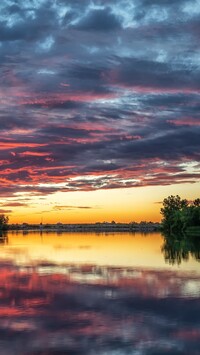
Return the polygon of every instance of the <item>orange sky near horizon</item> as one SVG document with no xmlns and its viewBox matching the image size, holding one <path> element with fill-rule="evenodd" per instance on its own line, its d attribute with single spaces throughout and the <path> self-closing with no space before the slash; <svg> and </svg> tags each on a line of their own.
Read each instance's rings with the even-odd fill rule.
<svg viewBox="0 0 200 355">
<path fill-rule="evenodd" d="M 200 183 L 194 184 L 184 184 L 165 186 L 158 186 L 134 188 L 101 190 L 82 192 L 57 193 L 46 196 L 35 196 L 21 195 L 17 199 L 7 202 L 12 210 L 5 215 L 9 215 L 9 223 L 41 223 L 55 223 L 59 222 L 64 223 L 81 223 L 110 222 L 113 220 L 117 222 L 124 222 L 128 223 L 132 221 L 139 222 L 143 220 L 156 222 L 161 220 L 160 210 L 163 199 L 168 196 L 177 194 L 184 198 L 192 200 L 198 197 Z M 21 202 L 21 206 L 17 206 L 16 201 Z M 25 202 L 24 207 L 22 202 Z"/>
</svg>

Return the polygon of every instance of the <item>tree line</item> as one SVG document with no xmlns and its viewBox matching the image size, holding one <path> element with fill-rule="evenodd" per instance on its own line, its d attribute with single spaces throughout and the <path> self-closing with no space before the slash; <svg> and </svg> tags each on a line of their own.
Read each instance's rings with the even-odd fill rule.
<svg viewBox="0 0 200 355">
<path fill-rule="evenodd" d="M 160 211 L 163 217 L 162 221 L 162 225 L 163 229 L 166 233 L 172 234 L 183 233 L 190 233 L 188 234 L 196 233 L 200 235 L 200 197 L 192 201 L 189 201 L 185 199 L 181 199 L 178 195 L 175 196 L 171 195 L 163 200 L 163 206 Z"/>
</svg>

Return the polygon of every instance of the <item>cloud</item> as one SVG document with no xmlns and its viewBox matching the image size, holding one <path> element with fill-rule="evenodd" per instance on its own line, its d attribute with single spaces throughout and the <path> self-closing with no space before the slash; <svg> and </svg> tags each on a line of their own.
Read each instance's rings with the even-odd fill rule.
<svg viewBox="0 0 200 355">
<path fill-rule="evenodd" d="M 195 1 L 137 1 L 111 1 L 99 0 L 94 3 L 84 1 L 61 1 L 48 3 L 44 0 L 19 4 L 12 0 L 8 2 L 4 0 L 0 5 L 1 32 L 0 37 L 0 63 L 1 67 L 0 92 L 0 128 L 2 135 L 0 142 L 0 196 L 16 196 L 17 191 L 45 196 L 60 191 L 72 191 L 159 185 L 199 181 L 199 99 L 200 79 L 198 46 L 199 36 L 199 11 Z"/>
<path fill-rule="evenodd" d="M 87 209 L 85 210 L 89 209 L 93 209 L 95 207 L 85 206 L 67 206 L 58 205 L 54 206 L 53 210 L 65 210 L 80 209 Z"/>
<path fill-rule="evenodd" d="M 1 204 L 2 207 L 28 207 L 28 204 L 23 202 L 15 202 L 9 201 L 11 202 Z"/>
<path fill-rule="evenodd" d="M 112 14 L 109 8 L 103 8 L 105 9 L 91 10 L 86 16 L 82 17 L 76 26 L 74 26 L 74 27 L 80 30 L 91 31 L 113 31 L 121 28 L 121 24 L 119 19 L 116 15 Z"/>
<path fill-rule="evenodd" d="M 12 210 L 0 209 L 0 213 L 3 214 L 12 213 Z"/>
<path fill-rule="evenodd" d="M 182 92 L 187 91 L 193 91 L 198 93 L 199 87 L 199 78 L 200 72 L 196 71 L 192 72 L 191 68 L 183 67 L 176 68 L 176 66 L 173 67 L 170 63 L 165 63 L 153 61 L 134 58 L 119 58 L 118 60 L 119 62 L 117 67 L 111 71 L 110 76 L 111 83 L 116 85 L 120 85 L 120 84 L 138 89 L 141 91 L 152 91 L 162 90 L 167 93 L 174 90 Z"/>
</svg>

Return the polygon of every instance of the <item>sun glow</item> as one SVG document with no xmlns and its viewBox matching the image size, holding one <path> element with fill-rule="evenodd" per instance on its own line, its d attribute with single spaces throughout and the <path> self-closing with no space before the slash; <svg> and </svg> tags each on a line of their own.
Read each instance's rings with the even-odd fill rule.
<svg viewBox="0 0 200 355">
<path fill-rule="evenodd" d="M 139 222 L 145 220 L 155 222 L 161 220 L 160 210 L 163 199 L 169 195 L 179 194 L 183 198 L 191 200 L 196 198 L 199 184 L 187 184 L 187 195 L 185 190 L 186 184 L 178 184 L 180 185 L 163 186 L 161 190 L 160 187 L 153 187 L 118 189 L 104 189 L 93 191 L 59 192 L 53 193 L 49 195 L 30 195 L 28 192 L 24 193 L 16 193 L 16 197 L 9 199 L 2 199 L 2 207 L 5 210 L 13 211 L 8 213 L 11 223 L 40 223 L 43 217 L 44 223 L 91 223 L 108 221 L 124 222 L 128 223 L 134 221 Z M 41 184 L 42 187 L 51 187 L 51 184 Z M 63 183 L 59 185 L 63 188 Z"/>
</svg>

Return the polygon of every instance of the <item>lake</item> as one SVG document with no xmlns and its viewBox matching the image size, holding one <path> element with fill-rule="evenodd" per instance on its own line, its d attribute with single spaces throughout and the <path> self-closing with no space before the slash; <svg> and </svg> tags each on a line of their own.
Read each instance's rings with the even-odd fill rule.
<svg viewBox="0 0 200 355">
<path fill-rule="evenodd" d="M 196 241 L 189 243 L 165 240 L 159 233 L 144 234 L 114 233 L 102 234 L 78 233 L 10 232 L 0 238 L 0 354 L 5 355 L 125 355 L 200 354 L 200 245 Z"/>
</svg>

